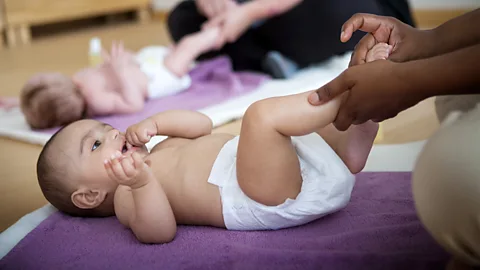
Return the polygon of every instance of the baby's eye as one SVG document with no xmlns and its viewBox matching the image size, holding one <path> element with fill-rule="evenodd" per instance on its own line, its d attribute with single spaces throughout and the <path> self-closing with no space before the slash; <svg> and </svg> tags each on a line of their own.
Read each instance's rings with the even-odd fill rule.
<svg viewBox="0 0 480 270">
<path fill-rule="evenodd" d="M 92 147 L 92 151 L 96 150 L 101 144 L 101 142 L 97 140 L 96 140 L 93 145 Z"/>
</svg>

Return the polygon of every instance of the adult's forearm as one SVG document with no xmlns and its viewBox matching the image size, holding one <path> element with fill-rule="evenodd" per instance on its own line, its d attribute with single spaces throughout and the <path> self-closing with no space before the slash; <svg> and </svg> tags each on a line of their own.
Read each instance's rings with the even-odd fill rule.
<svg viewBox="0 0 480 270">
<path fill-rule="evenodd" d="M 411 92 L 407 92 L 408 95 L 419 95 L 420 100 L 433 96 L 444 95 L 480 94 L 480 60 L 480 44 L 472 46 L 441 55 L 430 58 L 403 63 L 399 64 L 399 74 L 405 81 L 411 85 Z"/>
<path fill-rule="evenodd" d="M 432 47 L 433 51 L 432 56 L 450 52 L 463 48 L 477 44 L 480 44 L 480 32 L 478 28 L 480 25 L 480 8 L 453 19 L 439 26 L 431 31 L 435 41 L 435 46 Z"/>
<path fill-rule="evenodd" d="M 251 1 L 243 5 L 248 8 L 253 20 L 260 20 L 265 19 L 279 15 L 284 13 L 288 11 L 303 1 L 304 0 L 254 0 L 256 1 Z"/>
</svg>

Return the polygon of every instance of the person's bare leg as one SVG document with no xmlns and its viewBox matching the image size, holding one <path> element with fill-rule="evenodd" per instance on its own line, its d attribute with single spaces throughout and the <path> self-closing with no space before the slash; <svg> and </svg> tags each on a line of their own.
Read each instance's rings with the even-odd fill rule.
<svg viewBox="0 0 480 270">
<path fill-rule="evenodd" d="M 198 56 L 213 49 L 218 38 L 220 32 L 218 28 L 211 28 L 190 35 L 183 38 L 172 50 L 165 58 L 164 63 L 167 68 L 168 69 L 179 77 L 183 76 L 189 72 L 191 65 Z"/>
<path fill-rule="evenodd" d="M 360 125 L 352 125 L 347 131 L 343 132 L 339 131 L 331 124 L 317 131 L 317 132 L 330 146 L 344 162 L 351 172 L 355 174 L 363 170 L 364 167 L 378 131 L 379 125 L 373 121 L 369 121 Z"/>
<path fill-rule="evenodd" d="M 297 153 L 291 143 L 290 136 L 300 136 L 312 133 L 317 131 L 335 151 L 353 173 L 358 172 L 364 166 L 377 131 L 378 125 L 370 122 L 360 126 L 353 127 L 345 132 L 339 132 L 331 125 L 337 114 L 340 103 L 340 97 L 321 106 L 313 106 L 309 104 L 307 99 L 310 92 L 293 95 L 266 99 L 255 103 L 247 110 L 243 119 L 238 148 L 237 159 L 237 175 L 239 184 L 245 194 L 257 202 L 267 205 L 277 205 L 284 202 L 286 198 L 295 198 L 299 193 L 302 181 Z M 327 129 L 319 130 L 327 126 Z"/>
</svg>

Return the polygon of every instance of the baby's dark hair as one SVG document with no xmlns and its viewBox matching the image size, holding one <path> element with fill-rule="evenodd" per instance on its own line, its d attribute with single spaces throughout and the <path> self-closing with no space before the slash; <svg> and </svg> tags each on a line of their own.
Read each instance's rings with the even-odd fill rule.
<svg viewBox="0 0 480 270">
<path fill-rule="evenodd" d="M 55 142 L 58 137 L 67 126 L 57 131 L 48 141 L 43 148 L 39 156 L 37 163 L 37 177 L 39 185 L 45 198 L 55 207 L 59 210 L 71 216 L 88 217 L 104 217 L 113 215 L 111 207 L 106 207 L 104 203 L 93 209 L 82 209 L 77 207 L 71 200 L 71 196 L 75 190 L 74 188 L 68 185 L 67 179 L 69 176 L 68 169 L 69 163 L 68 159 L 60 157 L 61 153 L 61 149 L 55 149 Z M 109 193 L 107 196 L 111 196 Z"/>
</svg>

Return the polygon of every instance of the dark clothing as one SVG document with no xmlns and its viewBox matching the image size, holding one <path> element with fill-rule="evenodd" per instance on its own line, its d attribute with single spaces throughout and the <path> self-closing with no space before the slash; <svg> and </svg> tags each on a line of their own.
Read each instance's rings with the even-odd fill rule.
<svg viewBox="0 0 480 270">
<path fill-rule="evenodd" d="M 394 16 L 407 23 L 412 23 L 407 0 L 304 0 L 302 3 L 285 13 L 267 20 L 258 27 L 248 29 L 236 42 L 224 46 L 221 50 L 208 53 L 201 56 L 199 60 L 205 59 L 220 55 L 228 55 L 231 59 L 235 70 L 245 70 L 262 71 L 261 64 L 268 51 L 277 51 L 297 63 L 300 68 L 323 61 L 334 55 L 338 55 L 354 49 L 354 47 L 364 34 L 363 32 L 356 32 L 348 43 L 340 43 L 340 35 L 342 24 L 357 12 Z M 198 12 L 195 1 L 183 1 L 170 14 L 168 20 L 168 26 L 172 39 L 176 42 L 187 35 L 199 31 L 206 18 Z"/>
</svg>

